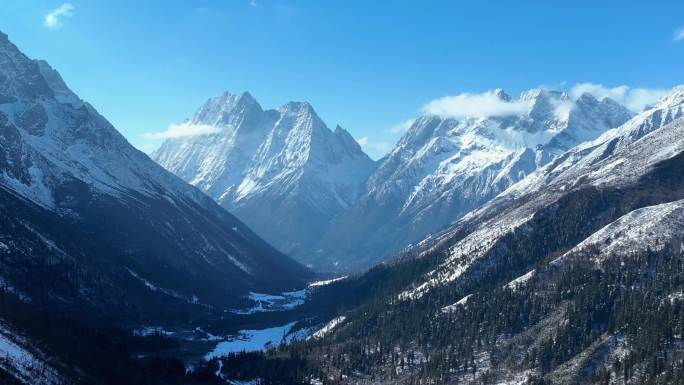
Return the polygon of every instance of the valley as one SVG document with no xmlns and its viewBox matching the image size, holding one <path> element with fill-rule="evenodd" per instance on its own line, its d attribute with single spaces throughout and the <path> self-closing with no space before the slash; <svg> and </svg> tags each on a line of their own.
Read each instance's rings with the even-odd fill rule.
<svg viewBox="0 0 684 385">
<path fill-rule="evenodd" d="M 43 1 L 0 3 L 0 259 L 0 385 L 684 385 L 684 91 L 678 66 L 684 27 L 670 27 L 682 6 L 665 0 L 667 7 L 570 3 L 470 4 L 375 4 L 251 1 L 135 3 L 69 2 L 56 5 Z M 584 81 L 594 75 L 614 86 Z M 42 30 L 30 26 L 40 18 Z"/>
</svg>

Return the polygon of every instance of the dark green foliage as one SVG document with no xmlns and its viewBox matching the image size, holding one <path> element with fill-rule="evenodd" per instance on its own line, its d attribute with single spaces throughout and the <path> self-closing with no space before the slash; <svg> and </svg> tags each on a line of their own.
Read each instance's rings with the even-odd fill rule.
<svg viewBox="0 0 684 385">
<path fill-rule="evenodd" d="M 601 269 L 581 258 L 567 260 L 561 267 L 548 267 L 515 292 L 500 285 L 493 288 L 483 287 L 462 307 L 451 313 L 440 315 L 439 305 L 430 299 L 399 304 L 390 297 L 368 303 L 355 312 L 348 322 L 330 337 L 305 348 L 313 353 L 309 357 L 330 372 L 351 375 L 394 377 L 386 368 L 402 367 L 407 369 L 412 382 L 429 379 L 442 383 L 452 381 L 475 370 L 478 352 L 489 351 L 492 368 L 514 370 L 537 369 L 540 376 L 531 383 L 545 383 L 545 376 L 604 339 L 614 342 L 620 341 L 630 347 L 630 354 L 621 362 L 603 362 L 598 348 L 593 351 L 595 362 L 587 362 L 577 375 L 601 384 L 612 372 L 619 372 L 629 379 L 638 371 L 639 383 L 661 383 L 663 374 L 672 380 L 682 373 L 682 354 L 679 347 L 684 341 L 684 300 L 669 300 L 667 295 L 684 291 L 684 255 L 675 247 L 656 253 L 651 252 L 610 261 Z M 518 338 L 522 348 L 511 342 L 537 325 L 545 325 L 531 343 Z M 489 377 L 494 383 L 497 377 L 490 374 L 482 377 L 484 383 Z"/>
<path fill-rule="evenodd" d="M 0 290 L 0 308 L 3 320 L 10 323 L 13 329 L 25 335 L 30 335 L 32 341 L 57 362 L 70 364 L 57 369 L 75 384 L 131 385 L 194 384 L 215 383 L 215 377 L 203 378 L 192 373 L 186 375 L 184 365 L 180 360 L 173 358 L 151 357 L 145 360 L 136 360 L 131 357 L 130 349 L 139 348 L 143 345 L 157 349 L 174 343 L 168 340 L 162 341 L 152 338 L 144 342 L 104 319 L 95 319 L 85 314 L 76 314 L 72 312 L 61 312 L 20 301 L 13 295 Z M 4 374 L 0 372 L 0 381 Z"/>
</svg>

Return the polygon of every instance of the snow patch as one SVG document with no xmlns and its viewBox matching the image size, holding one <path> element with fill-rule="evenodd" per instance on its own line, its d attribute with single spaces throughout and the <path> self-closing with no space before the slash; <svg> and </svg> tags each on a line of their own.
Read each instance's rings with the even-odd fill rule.
<svg viewBox="0 0 684 385">
<path fill-rule="evenodd" d="M 0 367 L 21 382 L 28 385 L 51 385 L 64 383 L 57 371 L 48 365 L 45 360 L 39 357 L 37 353 L 33 353 L 27 349 L 26 342 L 21 338 L 12 333 L 7 326 L 0 323 Z"/>
<path fill-rule="evenodd" d="M 138 336 L 144 337 L 157 335 L 170 336 L 176 334 L 173 332 L 164 330 L 162 327 L 154 326 L 143 326 L 143 327 L 133 330 L 133 335 Z"/>
<path fill-rule="evenodd" d="M 310 288 L 317 287 L 326 286 L 339 281 L 346 279 L 348 276 L 343 276 L 339 277 L 327 280 L 323 280 L 310 283 L 309 286 Z"/>
<path fill-rule="evenodd" d="M 279 295 L 250 292 L 247 298 L 251 301 L 255 303 L 252 307 L 244 309 L 237 309 L 229 311 L 235 314 L 252 314 L 264 312 L 283 311 L 293 309 L 304 304 L 308 295 L 308 290 L 305 289 L 295 291 L 285 292 L 278 294 Z"/>
<path fill-rule="evenodd" d="M 458 301 L 451 305 L 446 306 L 441 309 L 442 313 L 447 313 L 455 311 L 458 307 L 465 306 L 473 294 L 469 294 L 462 298 Z"/>
<path fill-rule="evenodd" d="M 570 255 L 584 255 L 589 249 L 594 262 L 600 265 L 610 257 L 621 256 L 626 256 L 645 250 L 659 251 L 676 241 L 684 239 L 684 200 L 671 202 L 637 209 L 621 217 L 594 233 L 572 249 L 551 263 L 557 264 Z"/>
<path fill-rule="evenodd" d="M 536 274 L 536 270 L 532 270 L 527 273 L 513 280 L 504 286 L 504 287 L 514 291 L 523 286 Z"/>
<path fill-rule="evenodd" d="M 284 325 L 258 330 L 240 330 L 238 334 L 218 343 L 212 352 L 205 354 L 205 360 L 209 360 L 227 355 L 230 353 L 234 353 L 254 351 L 262 351 L 277 347 L 281 343 L 286 341 L 286 336 L 297 322 L 292 322 Z"/>
<path fill-rule="evenodd" d="M 341 324 L 346 320 L 346 316 L 338 316 L 330 321 L 324 326 L 313 334 L 310 338 L 315 339 L 319 339 L 324 337 L 328 334 L 334 329 Z"/>
</svg>

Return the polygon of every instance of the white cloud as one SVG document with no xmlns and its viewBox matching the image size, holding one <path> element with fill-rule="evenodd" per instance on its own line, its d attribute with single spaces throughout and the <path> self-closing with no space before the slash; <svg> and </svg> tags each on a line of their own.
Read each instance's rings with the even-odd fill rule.
<svg viewBox="0 0 684 385">
<path fill-rule="evenodd" d="M 194 124 L 185 122 L 178 124 L 170 124 L 167 130 L 160 132 L 143 134 L 143 137 L 147 139 L 163 139 L 185 137 L 210 134 L 220 131 L 220 128 L 214 126 L 201 124 Z"/>
<path fill-rule="evenodd" d="M 389 143 L 384 141 L 374 141 L 370 140 L 367 136 L 363 136 L 365 137 L 358 138 L 357 141 L 362 148 L 371 158 L 376 159 L 380 158 L 390 151 L 391 147 Z"/>
<path fill-rule="evenodd" d="M 674 41 L 679 41 L 684 40 L 684 27 L 682 27 L 675 30 L 673 36 Z"/>
<path fill-rule="evenodd" d="M 62 18 L 67 17 L 71 17 L 73 13 L 74 9 L 73 5 L 69 3 L 64 3 L 47 14 L 44 19 L 44 24 L 46 28 L 53 29 L 59 29 L 62 25 Z"/>
<path fill-rule="evenodd" d="M 614 87 L 607 87 L 601 84 L 589 83 L 582 83 L 574 85 L 570 90 L 570 94 L 574 99 L 584 93 L 588 93 L 600 100 L 607 97 L 612 99 L 622 104 L 631 110 L 637 112 L 643 110 L 645 106 L 656 102 L 671 92 L 670 89 L 633 88 L 625 85 Z"/>
<path fill-rule="evenodd" d="M 257 0 L 250 0 L 249 3 L 250 6 L 254 7 L 258 7 L 258 3 Z"/>
<path fill-rule="evenodd" d="M 551 99 L 551 103 L 554 108 L 554 114 L 556 118 L 561 119 L 566 119 L 569 115 L 571 111 L 575 106 L 575 101 L 571 100 L 555 99 Z"/>
<path fill-rule="evenodd" d="M 388 131 L 393 134 L 402 134 L 406 132 L 413 124 L 415 121 L 415 119 L 409 119 L 401 123 L 395 125 L 389 128 Z"/>
<path fill-rule="evenodd" d="M 423 109 L 424 113 L 445 117 L 457 118 L 474 117 L 487 118 L 485 117 L 504 116 L 522 114 L 529 110 L 529 102 L 520 100 L 512 101 L 507 101 L 500 98 L 495 91 L 489 91 L 480 94 L 464 93 L 454 96 L 449 96 L 434 100 L 425 105 Z"/>
</svg>

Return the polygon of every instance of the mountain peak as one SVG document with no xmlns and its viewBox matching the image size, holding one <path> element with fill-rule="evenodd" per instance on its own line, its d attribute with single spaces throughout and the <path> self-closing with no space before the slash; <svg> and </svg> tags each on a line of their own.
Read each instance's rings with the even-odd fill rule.
<svg viewBox="0 0 684 385">
<path fill-rule="evenodd" d="M 629 110 L 624 106 L 613 99 L 609 97 L 604 97 L 599 101 L 592 93 L 585 92 L 578 97 L 576 101 L 578 105 L 589 107 L 598 107 L 606 109 L 606 108 L 610 109 L 614 111 L 614 115 L 630 115 Z"/>
<path fill-rule="evenodd" d="M 238 95 L 227 91 L 219 96 L 208 99 L 195 113 L 192 119 L 193 122 L 219 126 L 225 125 L 231 122 L 231 115 L 245 115 L 254 112 L 262 112 L 261 106 L 251 94 L 244 92 Z"/>
<path fill-rule="evenodd" d="M 334 133 L 337 138 L 344 143 L 346 148 L 350 148 L 357 152 L 362 153 L 361 145 L 357 142 L 349 132 L 338 124 L 335 128 Z"/>
<path fill-rule="evenodd" d="M 219 99 L 224 101 L 229 104 L 236 104 L 240 103 L 247 104 L 259 104 L 256 100 L 248 91 L 244 91 L 238 94 L 233 94 L 229 91 L 225 91 L 219 98 Z"/>
<path fill-rule="evenodd" d="M 559 104 L 568 101 L 569 97 L 563 92 L 544 89 L 533 89 L 522 93 L 520 99 L 531 104 L 528 116 L 543 126 L 543 122 L 547 122 L 555 120 L 558 118 L 558 108 Z"/>
<path fill-rule="evenodd" d="M 223 104 L 216 108 L 226 126 L 225 135 L 217 140 L 190 139 L 184 138 L 168 142 L 152 155 L 161 165 L 207 193 L 280 249 L 289 252 L 301 250 L 316 242 L 331 220 L 349 206 L 358 196 L 367 177 L 375 167 L 375 163 L 363 152 L 360 146 L 348 132 L 339 126 L 332 130 L 317 116 L 311 103 L 303 101 L 291 101 L 277 108 L 264 111 L 249 110 L 247 115 L 237 108 L 227 110 Z M 223 98 L 228 104 L 236 98 L 227 93 Z M 214 108 L 215 101 L 202 109 Z M 246 94 L 242 99 L 250 99 Z"/>
<path fill-rule="evenodd" d="M 276 110 L 281 114 L 281 117 L 297 118 L 295 119 L 301 122 L 308 121 L 312 123 L 314 127 L 322 127 L 329 130 L 317 114 L 311 104 L 306 101 L 290 101 Z"/>
<path fill-rule="evenodd" d="M 656 108 L 669 108 L 677 106 L 684 104 L 684 85 L 680 85 L 673 88 L 672 92 L 664 97 L 656 104 Z"/>
<path fill-rule="evenodd" d="M 251 104 L 257 103 L 256 99 L 247 91 L 244 91 L 239 95 L 238 100 L 239 100 L 246 103 L 253 103 Z"/>
<path fill-rule="evenodd" d="M 613 99 L 609 97 L 604 97 L 600 102 L 601 104 L 619 106 L 625 108 L 627 108 Z"/>
<path fill-rule="evenodd" d="M 338 124 L 335 128 L 334 131 L 335 136 L 344 137 L 348 136 L 351 137 L 351 134 L 345 129 Z"/>
<path fill-rule="evenodd" d="M 290 101 L 281 107 L 280 109 L 285 112 L 309 113 L 315 115 L 315 111 L 310 103 L 306 101 Z"/>
<path fill-rule="evenodd" d="M 556 99 L 561 100 L 565 100 L 569 99 L 568 95 L 565 92 L 541 88 L 535 88 L 528 90 L 521 93 L 519 99 L 525 101 L 534 101 Z"/>
<path fill-rule="evenodd" d="M 599 103 L 599 101 L 595 96 L 590 93 L 586 92 L 584 92 L 578 97 L 577 102 L 578 103 L 582 103 L 590 105 L 595 105 Z M 609 98 L 607 98 L 602 99 L 605 100 Z"/>
<path fill-rule="evenodd" d="M 44 60 L 35 60 L 35 62 L 38 66 L 40 73 L 50 89 L 51 89 L 55 97 L 59 102 L 71 104 L 74 108 L 79 108 L 84 104 L 82 100 L 68 87 L 59 73 L 54 69 Z"/>
<path fill-rule="evenodd" d="M 500 99 L 504 101 L 510 102 L 512 99 L 510 95 L 506 93 L 503 89 L 499 88 L 498 88 L 494 90 L 494 94 Z"/>
</svg>

